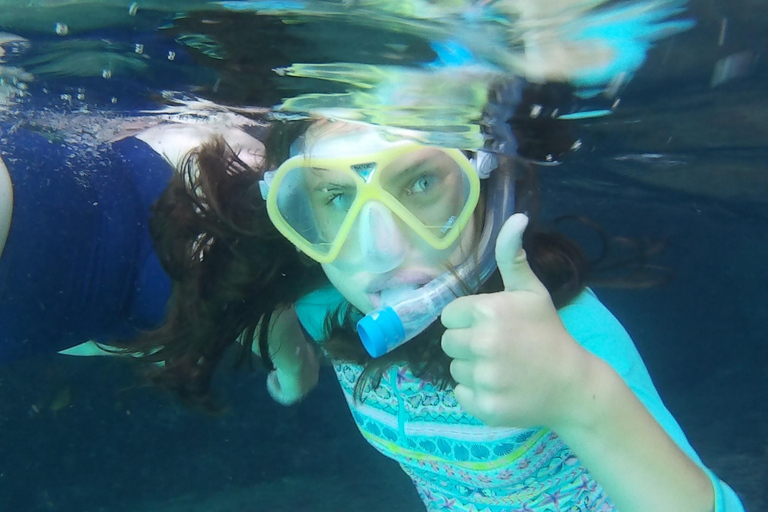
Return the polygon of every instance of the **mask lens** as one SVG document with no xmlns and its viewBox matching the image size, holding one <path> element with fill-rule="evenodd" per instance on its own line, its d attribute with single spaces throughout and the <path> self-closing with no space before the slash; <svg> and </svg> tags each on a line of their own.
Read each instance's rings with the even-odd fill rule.
<svg viewBox="0 0 768 512">
<path fill-rule="evenodd" d="M 430 234 L 439 240 L 448 236 L 453 232 L 456 221 L 467 204 L 471 187 L 466 173 L 451 156 L 436 148 L 421 148 L 396 160 L 381 171 L 380 180 L 381 187 L 392 196 L 415 220 L 426 228 Z"/>
<path fill-rule="evenodd" d="M 323 158 L 294 160 L 277 173 L 281 177 L 275 185 L 274 204 L 278 211 L 280 220 L 291 228 L 285 233 L 298 246 L 320 261 L 327 256 L 332 260 L 336 257 L 355 220 L 349 215 L 358 216 L 362 207 L 372 201 L 378 202 L 418 235 L 435 248 L 442 249 L 451 244 L 468 220 L 477 200 L 477 176 L 459 151 L 413 145 L 353 158 Z"/>
<path fill-rule="evenodd" d="M 322 254 L 328 253 L 357 195 L 357 185 L 354 178 L 348 173 L 342 171 L 310 167 L 297 167 L 287 172 L 278 188 L 276 202 L 280 214 L 297 234 Z"/>
</svg>

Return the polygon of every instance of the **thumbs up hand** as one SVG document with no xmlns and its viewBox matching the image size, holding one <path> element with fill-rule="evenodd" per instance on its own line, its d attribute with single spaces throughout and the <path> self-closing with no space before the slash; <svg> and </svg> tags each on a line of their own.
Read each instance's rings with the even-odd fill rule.
<svg viewBox="0 0 768 512">
<path fill-rule="evenodd" d="M 442 339 L 442 348 L 451 359 L 451 374 L 457 382 L 454 392 L 458 401 L 466 411 L 491 426 L 518 427 L 546 426 L 555 429 L 578 411 L 580 394 L 586 380 L 590 360 L 594 357 L 579 345 L 565 329 L 546 289 L 531 270 L 522 247 L 522 236 L 529 220 L 524 214 L 516 214 L 506 221 L 497 238 L 496 259 L 506 289 L 501 292 L 460 297 L 443 309 L 441 320 L 447 329 Z"/>
</svg>

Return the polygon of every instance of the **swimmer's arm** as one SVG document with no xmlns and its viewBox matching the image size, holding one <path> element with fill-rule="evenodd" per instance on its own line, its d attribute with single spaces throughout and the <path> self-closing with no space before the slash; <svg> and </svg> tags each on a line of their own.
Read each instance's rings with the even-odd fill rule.
<svg viewBox="0 0 768 512">
<path fill-rule="evenodd" d="M 273 399 L 284 405 L 291 405 L 299 401 L 314 388 L 318 381 L 319 369 L 318 359 L 313 348 L 306 340 L 294 308 L 290 307 L 281 311 L 276 312 L 271 322 L 268 340 L 268 346 L 275 370 L 270 373 L 267 380 L 267 388 Z M 253 350 L 256 355 L 260 355 L 258 344 L 254 339 Z"/>
<path fill-rule="evenodd" d="M 0 255 L 1 255 L 9 232 L 13 206 L 13 192 L 9 172 L 1 157 L 0 159 Z"/>
<path fill-rule="evenodd" d="M 496 241 L 496 259 L 504 284 L 504 292 L 459 297 L 443 309 L 441 319 L 446 331 L 442 339 L 442 348 L 452 360 L 450 370 L 457 383 L 453 392 L 464 409 L 490 425 L 507 427 L 545 425 L 555 432 L 571 448 L 621 512 L 712 512 L 714 500 L 714 483 L 673 440 L 612 366 L 579 343 L 562 322 L 568 306 L 558 313 L 546 288 L 531 270 L 522 246 L 522 237 L 529 220 L 521 214 L 515 214 L 506 221 Z M 602 341 L 618 351 L 617 357 L 623 360 L 631 356 L 629 349 L 621 351 L 619 336 L 611 329 L 605 331 L 614 334 Z M 604 330 L 601 324 L 593 329 L 582 327 L 580 337 L 585 343 Z M 579 320 L 594 324 L 603 319 L 591 308 Z"/>
<path fill-rule="evenodd" d="M 708 475 L 683 452 L 654 418 L 617 373 L 601 359 L 593 356 L 583 378 L 584 384 L 573 403 L 572 413 L 560 424 L 551 426 L 585 465 L 622 512 L 644 512 L 652 510 L 658 512 L 709 512 L 714 510 L 714 489 Z"/>
</svg>

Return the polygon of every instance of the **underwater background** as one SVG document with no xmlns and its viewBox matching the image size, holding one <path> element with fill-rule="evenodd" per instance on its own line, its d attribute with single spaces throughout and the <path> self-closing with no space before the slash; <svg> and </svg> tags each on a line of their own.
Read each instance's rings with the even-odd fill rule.
<svg viewBox="0 0 768 512">
<path fill-rule="evenodd" d="M 691 1 L 682 17 L 696 25 L 653 44 L 643 65 L 623 88 L 609 116 L 571 121 L 581 147 L 563 157 L 561 165 L 540 167 L 542 219 L 571 215 L 587 216 L 610 236 L 657 241 L 652 261 L 661 274 L 675 276 L 667 285 L 643 289 L 595 288 L 598 295 L 631 333 L 663 399 L 707 465 L 738 492 L 749 511 L 768 510 L 768 238 L 768 3 L 756 0 Z M 130 512 L 169 511 L 418 511 L 424 509 L 410 482 L 395 463 L 380 456 L 359 435 L 330 368 L 323 368 L 319 385 L 301 404 L 287 408 L 274 403 L 265 392 L 265 371 L 220 372 L 216 386 L 229 408 L 222 416 L 210 417 L 185 409 L 170 396 L 143 384 L 129 364 L 118 358 L 72 358 L 51 354 L 0 366 L 0 511 Z M 176 99 L 204 98 L 233 105 L 269 107 L 308 90 L 336 93 L 339 86 L 306 78 L 284 81 L 271 70 L 300 62 L 408 63 L 433 59 L 434 48 L 392 21 L 373 27 L 332 18 L 284 24 L 280 12 L 257 16 L 247 10 L 211 9 L 208 2 L 0 1 L 0 118 L 47 125 L 84 139 L 143 125 L 148 116 L 184 116 L 186 107 Z M 594 233 L 564 225 L 589 248 L 599 249 Z M 599 109 L 598 100 L 585 98 L 584 106 Z M 178 110 L 154 112 L 170 105 Z"/>
</svg>

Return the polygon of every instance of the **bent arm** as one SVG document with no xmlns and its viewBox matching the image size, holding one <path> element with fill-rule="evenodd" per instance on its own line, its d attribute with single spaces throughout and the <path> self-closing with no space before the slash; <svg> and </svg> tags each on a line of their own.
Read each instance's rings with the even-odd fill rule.
<svg viewBox="0 0 768 512">
<path fill-rule="evenodd" d="M 608 364 L 594 356 L 582 398 L 573 404 L 581 411 L 576 420 L 553 428 L 585 465 L 622 512 L 640 512 L 652 510 L 660 512 L 709 512 L 714 510 L 714 490 L 707 474 L 683 452 L 647 410 L 621 378 Z"/>
<path fill-rule="evenodd" d="M 599 301 L 591 291 L 587 291 L 574 303 L 559 311 L 568 332 L 593 356 L 582 397 L 587 398 L 576 405 L 576 421 L 554 429 L 575 452 L 614 500 L 622 512 L 636 510 L 692 510 L 724 512 L 743 512 L 744 508 L 734 491 L 705 468 L 674 418 L 664 405 L 632 340 L 621 324 Z"/>
<path fill-rule="evenodd" d="M 1 157 L 0 159 L 0 255 L 1 255 L 9 232 L 13 206 L 13 192 L 9 172 Z"/>
</svg>

